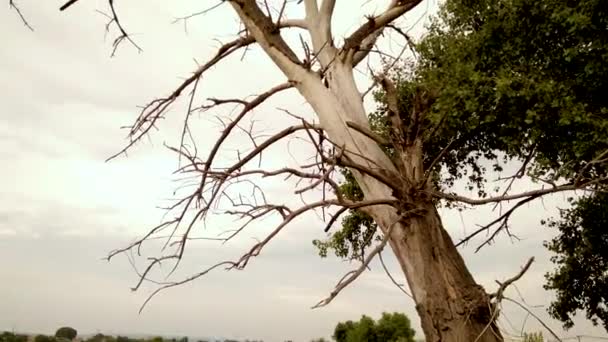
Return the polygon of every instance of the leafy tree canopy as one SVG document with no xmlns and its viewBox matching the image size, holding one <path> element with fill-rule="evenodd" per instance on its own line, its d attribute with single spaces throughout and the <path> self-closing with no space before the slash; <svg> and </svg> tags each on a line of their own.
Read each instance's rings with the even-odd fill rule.
<svg viewBox="0 0 608 342">
<path fill-rule="evenodd" d="M 377 322 L 364 314 L 358 322 L 348 321 L 338 323 L 335 328 L 333 337 L 336 342 L 359 342 L 368 341 L 373 342 L 377 341 L 396 342 L 413 342 L 415 333 L 411 326 L 410 320 L 404 314 L 398 313 L 383 313 L 381 318 Z"/>
<path fill-rule="evenodd" d="M 606 176 L 607 170 L 606 163 L 599 163 L 586 168 L 587 164 L 608 148 L 608 100 L 604 95 L 607 88 L 608 65 L 604 62 L 608 55 L 607 10 L 602 1 L 583 1 L 577 2 L 553 0 L 540 2 L 527 0 L 493 1 L 447 0 L 438 20 L 430 27 L 430 34 L 419 45 L 420 61 L 414 80 L 420 86 L 434 91 L 437 95 L 428 115 L 431 126 L 441 122 L 437 134 L 429 139 L 427 151 L 431 152 L 446 145 L 449 140 L 455 139 L 455 146 L 441 163 L 449 173 L 447 180 L 462 178 L 466 166 L 473 168 L 468 180 L 480 188 L 486 171 L 478 161 L 481 156 L 498 163 L 498 152 L 508 158 L 531 161 L 528 174 L 537 178 L 552 179 L 562 178 L 572 181 L 583 171 L 583 177 Z"/>
</svg>

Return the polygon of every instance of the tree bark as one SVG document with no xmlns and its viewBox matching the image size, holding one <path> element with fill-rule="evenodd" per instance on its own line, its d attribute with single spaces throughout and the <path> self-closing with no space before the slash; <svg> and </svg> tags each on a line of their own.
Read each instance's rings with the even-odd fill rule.
<svg viewBox="0 0 608 342">
<path fill-rule="evenodd" d="M 398 228 L 399 234 L 390 240 L 391 247 L 405 275 L 412 292 L 425 337 L 428 342 L 462 342 L 466 341 L 489 342 L 504 341 L 495 323 L 495 318 L 488 296 L 482 287 L 475 282 L 450 237 L 444 228 L 435 206 L 431 203 L 425 203 L 425 214 L 412 218 Z M 371 214 L 383 229 L 388 224 L 385 213 L 371 211 Z"/>
</svg>

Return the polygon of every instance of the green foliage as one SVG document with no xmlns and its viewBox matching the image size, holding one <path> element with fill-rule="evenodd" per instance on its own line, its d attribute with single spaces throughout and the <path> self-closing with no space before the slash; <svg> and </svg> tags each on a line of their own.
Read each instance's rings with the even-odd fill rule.
<svg viewBox="0 0 608 342">
<path fill-rule="evenodd" d="M 524 333 L 523 338 L 523 342 L 544 342 L 544 338 L 541 332 L 537 332 L 539 333 Z"/>
<path fill-rule="evenodd" d="M 545 275 L 547 282 L 544 288 L 556 291 L 556 298 L 549 308 L 551 316 L 563 322 L 565 327 L 569 328 L 573 326 L 572 318 L 578 310 L 584 310 L 587 318 L 597 325 L 599 320 L 608 332 L 608 252 L 608 204 L 608 193 L 600 192 L 572 201 L 573 207 L 566 210 L 561 210 L 561 221 L 551 220 L 547 222 L 548 226 L 559 230 L 559 235 L 545 245 L 551 252 L 555 253 L 551 260 L 556 266 L 555 270 Z"/>
<path fill-rule="evenodd" d="M 342 229 L 334 233 L 325 241 L 317 240 L 313 240 L 313 245 L 317 247 L 321 257 L 326 257 L 329 250 L 333 250 L 337 257 L 345 259 L 355 259 L 359 260 L 363 258 L 366 248 L 370 246 L 376 236 L 377 225 L 370 216 L 359 210 L 349 210 L 349 214 L 342 219 Z M 363 193 L 356 183 L 351 172 L 343 168 L 341 172 L 345 180 L 340 186 L 339 190 L 343 197 L 353 201 L 359 201 L 363 200 Z"/>
<path fill-rule="evenodd" d="M 62 338 L 70 340 L 73 340 L 77 335 L 77 330 L 71 327 L 61 327 L 56 331 L 55 336 L 57 338 Z"/>
<path fill-rule="evenodd" d="M 560 176 L 569 179 L 581 169 L 583 162 L 591 160 L 608 147 L 608 98 L 603 95 L 607 86 L 608 66 L 604 61 L 608 54 L 608 39 L 605 33 L 608 24 L 607 9 L 603 2 L 598 0 L 574 2 L 555 0 L 537 2 L 528 0 L 491 1 L 450 0 L 446 3 L 439 18 L 431 28 L 429 36 L 419 44 L 421 57 L 417 80 L 425 86 L 438 92 L 430 114 L 431 123 L 445 118 L 432 145 L 443 140 L 457 138 L 457 147 L 443 163 L 450 175 L 447 180 L 462 178 L 465 165 L 473 168 L 468 180 L 479 187 L 485 171 L 479 164 L 480 156 L 498 162 L 497 150 L 507 158 L 524 159 L 529 153 L 535 153 L 530 172 L 537 177 Z M 606 175 L 606 165 L 599 165 L 588 173 L 594 175 Z"/>
<path fill-rule="evenodd" d="M 376 325 L 378 341 L 409 341 L 414 339 L 415 332 L 411 327 L 410 321 L 407 316 L 401 313 L 383 313 L 382 316 Z"/>
<path fill-rule="evenodd" d="M 87 342 L 99 342 L 103 341 L 103 340 L 105 336 L 103 334 L 99 333 L 98 333 L 88 339 L 87 338 Z"/>
<path fill-rule="evenodd" d="M 27 342 L 27 335 L 17 334 L 15 334 L 11 332 L 6 332 L 6 331 L 1 334 L 0 335 L 0 342 Z"/>
<path fill-rule="evenodd" d="M 376 322 L 370 317 L 363 315 L 358 322 L 348 321 L 338 323 L 335 328 L 333 338 L 336 342 L 413 342 L 415 333 L 408 318 L 404 314 L 398 313 L 383 313 L 381 319 Z"/>
<path fill-rule="evenodd" d="M 347 336 L 349 332 L 354 330 L 356 326 L 354 322 L 349 320 L 345 322 L 341 322 L 337 324 L 334 330 L 333 339 L 337 342 L 346 342 L 347 340 Z"/>
<path fill-rule="evenodd" d="M 132 338 L 125 336 L 119 336 L 121 335 L 117 336 L 116 335 L 115 342 L 144 342 L 147 340 L 142 339 Z M 165 342 L 168 341 L 163 339 L 164 342 Z M 108 337 L 104 337 L 107 339 L 108 339 Z"/>
<path fill-rule="evenodd" d="M 56 340 L 54 337 L 43 335 L 38 335 L 34 337 L 34 342 L 56 342 Z"/>
</svg>

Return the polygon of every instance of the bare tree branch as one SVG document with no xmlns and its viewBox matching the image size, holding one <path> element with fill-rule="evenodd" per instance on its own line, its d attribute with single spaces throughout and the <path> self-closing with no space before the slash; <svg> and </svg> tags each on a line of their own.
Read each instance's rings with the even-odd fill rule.
<svg viewBox="0 0 608 342">
<path fill-rule="evenodd" d="M 456 201 L 472 205 L 481 205 L 498 202 L 514 200 L 533 196 L 537 197 L 548 194 L 567 191 L 579 190 L 608 181 L 608 177 L 602 177 L 604 178 L 592 179 L 578 184 L 572 183 L 568 183 L 549 188 L 544 188 L 525 192 L 517 194 L 485 198 L 475 199 L 470 198 L 453 194 L 448 194 L 436 191 L 434 191 L 428 193 L 435 197 L 452 201 Z"/>
<path fill-rule="evenodd" d="M 285 42 L 278 29 L 278 25 L 271 20 L 259 7 L 255 0 L 231 0 L 230 3 L 239 16 L 244 25 L 246 26 L 250 34 L 261 47 L 265 50 L 268 55 L 283 72 L 288 75 L 293 73 L 294 69 L 302 69 L 302 63 L 289 45 Z"/>
<path fill-rule="evenodd" d="M 65 4 L 60 7 L 60 11 L 64 11 L 65 10 L 71 6 L 78 1 L 80 0 L 70 0 L 65 3 Z"/>
<path fill-rule="evenodd" d="M 119 46 L 122 42 L 127 41 L 136 48 L 139 53 L 143 51 L 135 41 L 131 37 L 126 31 L 118 17 L 114 4 L 114 0 L 107 0 L 109 5 L 111 14 L 107 14 L 101 11 L 97 10 L 97 12 L 109 19 L 105 26 L 106 30 L 106 33 L 110 32 L 110 28 L 112 24 L 115 24 L 120 34 L 114 40 L 112 44 L 113 50 L 112 48 L 111 57 L 114 57 Z M 74 3 L 66 3 L 62 10 L 68 7 Z"/>
<path fill-rule="evenodd" d="M 202 65 L 188 78 L 184 81 L 168 96 L 164 98 L 156 99 L 144 106 L 139 116 L 135 122 L 130 128 L 129 136 L 130 140 L 129 144 L 119 152 L 109 157 L 106 161 L 111 160 L 124 153 L 136 143 L 152 129 L 158 120 L 177 99 L 185 89 L 194 84 L 206 71 L 231 54 L 236 51 L 255 42 L 252 36 L 240 37 L 232 41 L 221 46 L 213 57 L 209 61 Z"/>
<path fill-rule="evenodd" d="M 531 316 L 535 318 L 546 330 L 550 332 L 557 341 L 562 342 L 563 340 L 539 317 L 529 309 L 525 306 L 517 301 L 512 299 L 508 297 L 503 297 L 503 300 L 505 300 L 513 303 L 517 305 L 524 310 Z"/>
<path fill-rule="evenodd" d="M 166 289 L 184 284 L 195 280 L 222 266 L 226 266 L 226 270 L 233 270 L 231 269 L 241 270 L 245 268 L 249 262 L 251 258 L 258 256 L 263 249 L 280 231 L 292 221 L 303 214 L 308 212 L 318 207 L 335 206 L 344 206 L 354 209 L 379 205 L 395 205 L 396 201 L 392 199 L 379 200 L 356 202 L 343 202 L 336 200 L 327 200 L 314 202 L 292 211 L 287 215 L 285 215 L 283 221 L 263 240 L 257 243 L 236 261 L 224 261 L 216 264 L 196 274 L 176 282 L 166 283 L 151 293 L 141 306 L 140 313 L 153 297 L 162 291 Z M 162 261 L 178 259 L 179 255 L 169 255 L 159 258 L 149 258 L 150 262 L 143 272 L 138 272 L 139 276 L 139 281 L 133 289 L 135 292 L 147 278 L 154 266 L 159 265 Z"/>
<path fill-rule="evenodd" d="M 402 30 L 402 29 L 393 24 L 386 25 L 395 31 L 400 35 L 406 40 L 407 44 L 414 55 L 416 56 L 418 51 L 417 50 L 417 46 L 416 44 L 407 32 Z"/>
<path fill-rule="evenodd" d="M 455 245 L 457 247 L 466 243 L 472 239 L 472 238 L 498 224 L 498 228 L 491 234 L 492 235 L 476 248 L 476 253 L 484 246 L 490 243 L 497 235 L 500 232 L 504 229 L 508 229 L 508 222 L 511 216 L 515 211 L 517 209 L 527 203 L 541 196 L 540 195 L 536 195 L 524 198 L 518 202 L 507 211 L 496 219 L 489 223 L 481 227 L 475 231 L 468 235 Z"/>
<path fill-rule="evenodd" d="M 324 70 L 326 69 L 336 57 L 337 51 L 333 43 L 333 39 L 331 31 L 331 19 L 335 3 L 334 1 L 328 1 L 324 0 L 320 10 L 316 0 L 305 0 L 306 20 L 312 43 L 314 55 L 319 59 Z"/>
<path fill-rule="evenodd" d="M 113 22 L 119 30 L 120 34 L 112 43 L 113 48 L 111 56 L 114 56 L 116 52 L 119 45 L 125 40 L 129 42 L 140 52 L 143 51 L 134 40 L 130 36 L 127 32 L 119 19 L 115 9 L 114 0 L 107 0 L 110 8 L 111 15 L 108 15 L 102 12 L 97 11 L 107 17 L 109 21 L 106 25 L 106 31 L 108 31 Z M 70 0 L 60 7 L 60 11 L 64 11 L 80 0 Z"/>
<path fill-rule="evenodd" d="M 200 161 L 196 156 L 190 155 L 187 149 L 169 148 L 189 161 L 188 165 L 179 168 L 180 172 L 200 174 L 201 180 L 197 188 L 186 196 L 167 208 L 169 210 L 179 209 L 177 215 L 154 228 L 142 238 L 125 248 L 114 251 L 107 258 L 137 247 L 138 253 L 143 242 L 152 238 L 152 236 L 170 227 L 173 227 L 165 245 L 177 248 L 176 253 L 157 258 L 152 258 L 146 269 L 141 273 L 140 282 L 134 287 L 136 291 L 154 267 L 164 261 L 174 260 L 175 264 L 171 273 L 176 269 L 182 258 L 187 242 L 191 240 L 190 233 L 196 221 L 206 216 L 212 205 L 220 197 L 231 199 L 226 194 L 227 188 L 239 179 L 251 175 L 273 176 L 284 173 L 314 180 L 312 184 L 295 192 L 307 191 L 321 184 L 329 184 L 334 190 L 339 199 L 319 201 L 293 211 L 283 205 L 275 205 L 267 204 L 265 199 L 263 204 L 249 204 L 240 199 L 236 201 L 230 200 L 235 209 L 224 212 L 247 220 L 233 231 L 224 241 L 229 240 L 241 232 L 252 222 L 272 213 L 278 213 L 285 219 L 274 232 L 253 248 L 238 261 L 233 263 L 235 268 L 243 268 L 251 257 L 258 255 L 263 246 L 287 224 L 296 217 L 317 207 L 323 208 L 334 205 L 355 209 L 384 204 L 394 206 L 399 204 L 395 199 L 385 199 L 352 203 L 344 200 L 339 196 L 338 185 L 329 178 L 335 165 L 347 165 L 381 179 L 386 176 L 382 173 L 356 164 L 342 157 L 345 149 L 339 149 L 337 156 L 326 156 L 322 149 L 317 148 L 323 162 L 329 165 L 322 168 L 323 172 L 316 174 L 307 173 L 287 168 L 273 171 L 257 170 L 242 170 L 243 167 L 274 143 L 302 129 L 310 135 L 310 130 L 320 131 L 320 127 L 304 122 L 300 125 L 292 126 L 278 132 L 259 143 L 252 137 L 254 149 L 242 156 L 230 167 L 219 170 L 212 167 L 215 156 L 226 139 L 244 116 L 272 95 L 292 87 L 289 82 L 273 88 L 250 101 L 231 99 L 211 99 L 212 105 L 203 108 L 207 109 L 227 103 L 235 103 L 243 105 L 243 109 L 225 128 L 205 161 Z M 169 244 L 181 224 L 186 224 L 180 239 Z M 184 222 L 186 213 L 193 205 L 197 210 L 188 222 Z M 240 210 L 241 206 L 249 209 Z M 317 141 L 310 136 L 313 143 Z M 204 192 L 209 194 L 203 198 Z"/>
<path fill-rule="evenodd" d="M 485 333 L 491 327 L 495 320 L 498 314 L 499 308 L 501 302 L 504 298 L 504 292 L 506 288 L 521 278 L 528 270 L 534 260 L 534 257 L 531 257 L 520 271 L 514 276 L 503 282 L 496 281 L 499 285 L 499 287 L 495 293 L 489 295 L 490 299 L 494 299 L 494 301 L 491 305 L 493 308 L 492 313 L 492 317 L 489 322 L 479 334 L 474 342 L 479 341 Z"/>
<path fill-rule="evenodd" d="M 354 53 L 353 57 L 352 66 L 356 66 L 363 60 L 367 57 L 376 43 L 378 39 L 382 35 L 384 31 L 384 27 L 378 29 L 368 36 L 363 40 L 358 48 L 358 51 Z"/>
<path fill-rule="evenodd" d="M 358 268 L 347 273 L 337 284 L 328 297 L 320 301 L 312 307 L 313 309 L 325 306 L 332 302 L 335 297 L 345 288 L 359 277 L 367 268 L 375 256 L 382 251 L 388 242 L 395 226 L 405 217 L 405 213 L 398 217 L 391 225 L 382 240 L 364 259 L 362 263 Z"/>
<path fill-rule="evenodd" d="M 347 38 L 346 37 L 342 52 L 346 58 L 352 60 L 355 66 L 354 54 L 358 51 L 368 37 L 378 36 L 379 34 L 378 30 L 381 30 L 398 18 L 412 9 L 422 1 L 420 0 L 393 0 L 387 9 L 381 14 L 377 16 L 367 18 L 367 22 L 360 27 Z M 358 62 L 366 56 L 361 56 L 357 58 Z M 373 44 L 368 43 L 365 45 L 373 46 Z"/>
<path fill-rule="evenodd" d="M 304 0 L 300 0 L 299 3 L 303 2 L 304 1 L 305 5 L 305 9 L 307 16 L 317 16 L 319 12 L 319 8 L 317 0 Z"/>
<path fill-rule="evenodd" d="M 383 259 L 381 251 L 380 253 L 379 251 L 378 256 L 381 264 L 385 272 L 391 281 L 399 290 L 412 299 L 413 299 L 413 297 L 410 293 L 406 291 L 403 285 L 397 282 L 388 269 Z"/>
<path fill-rule="evenodd" d="M 525 158 L 521 166 L 515 174 L 510 177 L 508 177 L 509 181 L 502 194 L 502 196 L 503 196 L 507 195 L 510 190 L 516 179 L 520 179 L 521 178 L 526 174 L 526 170 L 528 165 L 531 161 L 532 160 L 535 153 L 536 147 L 537 146 L 533 146 L 530 151 Z M 497 206 L 501 204 L 501 202 L 496 202 L 492 210 L 496 209 Z"/>
<path fill-rule="evenodd" d="M 514 276 L 510 278 L 503 282 L 496 281 L 499 287 L 495 293 L 488 295 L 492 298 L 495 298 L 496 301 L 501 301 L 504 297 L 504 291 L 510 286 L 517 281 L 522 278 L 524 274 L 528 271 L 531 265 L 534 261 L 534 257 L 531 257 L 524 265 L 520 271 Z"/>
<path fill-rule="evenodd" d="M 606 155 L 608 155 L 608 151 L 604 151 L 583 166 L 573 181 L 569 183 L 558 185 L 551 181 L 549 187 L 511 195 L 506 194 L 513 182 L 510 182 L 502 196 L 477 199 L 473 199 L 461 196 L 432 191 L 430 192 L 434 197 L 445 199 L 451 201 L 456 201 L 472 205 L 482 205 L 492 203 L 501 204 L 506 201 L 520 200 L 508 210 L 500 215 L 496 219 L 472 232 L 456 244 L 457 247 L 466 243 L 473 239 L 474 237 L 496 225 L 499 225 L 490 236 L 476 248 L 476 252 L 486 245 L 490 244 L 494 240 L 498 233 L 505 230 L 512 238 L 513 236 L 509 231 L 508 221 L 516 209 L 532 201 L 545 195 L 550 194 L 567 191 L 584 190 L 588 190 L 594 186 L 606 184 L 608 177 L 587 179 L 582 176 L 589 168 L 596 164 L 606 162 Z M 514 176 L 510 177 L 512 180 L 523 175 L 526 167 L 533 155 L 533 149 L 525 160 L 521 167 Z"/>
<path fill-rule="evenodd" d="M 25 26 L 32 31 L 34 31 L 33 27 L 32 27 L 23 15 L 19 7 L 16 5 L 14 0 L 9 0 L 9 8 L 12 8 L 18 15 L 22 21 Z"/>
<path fill-rule="evenodd" d="M 384 65 L 383 70 L 379 74 L 375 74 L 370 68 L 370 72 L 372 76 L 372 84 L 362 93 L 361 98 L 364 99 L 367 95 L 369 93 L 385 78 L 381 75 L 387 75 L 392 68 L 400 61 L 401 61 L 404 54 L 406 50 L 405 45 L 396 56 L 389 56 L 392 60 L 392 62 Z M 365 57 L 365 55 L 360 55 L 362 56 L 355 55 L 355 59 Z M 385 56 L 387 54 L 381 53 Z M 365 52 L 368 54 L 371 50 L 369 52 Z M 361 52 L 357 53 L 358 54 Z"/>
<path fill-rule="evenodd" d="M 318 16 L 317 26 L 312 30 L 313 44 L 316 48 L 315 53 L 319 55 L 324 66 L 327 67 L 335 57 L 337 52 L 334 46 L 333 40 L 331 23 L 336 1 L 334 0 L 323 0 Z"/>
<path fill-rule="evenodd" d="M 206 14 L 207 13 L 219 7 L 225 3 L 225 0 L 219 0 L 216 4 L 197 12 L 192 13 L 186 16 L 179 17 L 174 19 L 174 23 L 181 21 L 184 21 L 185 28 L 188 20 L 197 16 Z"/>
<path fill-rule="evenodd" d="M 387 145 L 390 143 L 382 137 L 376 133 L 367 128 L 357 124 L 351 121 L 347 121 L 346 123 L 348 127 L 353 129 L 373 140 L 379 144 L 382 145 Z"/>
</svg>

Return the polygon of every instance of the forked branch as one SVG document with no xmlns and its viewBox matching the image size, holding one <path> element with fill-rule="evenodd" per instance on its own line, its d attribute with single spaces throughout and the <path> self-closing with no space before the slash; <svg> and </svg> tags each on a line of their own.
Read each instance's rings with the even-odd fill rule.
<svg viewBox="0 0 608 342">
<path fill-rule="evenodd" d="M 504 291 L 510 286 L 517 281 L 522 278 L 524 274 L 528 271 L 531 265 L 534 261 L 534 257 L 531 257 L 524 265 L 522 268 L 517 274 L 503 282 L 495 281 L 500 286 L 495 293 L 489 295 L 489 297 L 494 299 L 498 302 L 504 298 Z"/>
<path fill-rule="evenodd" d="M 373 46 L 373 42 L 365 42 L 371 37 L 373 41 L 380 35 L 379 31 L 383 30 L 388 25 L 412 9 L 422 1 L 420 0 L 392 0 L 388 8 L 381 14 L 377 16 L 368 17 L 366 23 L 360 27 L 347 38 L 346 37 L 344 45 L 342 48 L 342 54 L 353 61 L 353 66 L 365 58 L 366 54 L 361 55 L 355 61 L 354 54 L 359 51 L 362 51 L 361 47 L 362 45 Z"/>
<path fill-rule="evenodd" d="M 114 0 L 107 0 L 110 10 L 111 14 L 109 15 L 99 11 L 97 11 L 107 17 L 109 21 L 106 25 L 106 31 L 110 32 L 109 31 L 111 25 L 115 24 L 119 31 L 119 36 L 114 40 L 112 44 L 113 48 L 111 56 L 114 56 L 119 45 L 125 40 L 129 42 L 140 52 L 143 51 L 134 40 L 130 36 L 125 29 L 118 17 L 114 4 Z M 60 7 L 60 11 L 64 11 L 80 0 L 69 0 Z"/>
<path fill-rule="evenodd" d="M 501 303 L 504 298 L 504 293 L 505 289 L 521 278 L 528 270 L 534 260 L 534 257 L 531 257 L 519 272 L 514 276 L 503 282 L 495 281 L 498 283 L 499 287 L 495 293 L 489 295 L 490 299 L 495 300 L 489 305 L 493 308 L 492 315 L 488 323 L 482 330 L 477 337 L 473 342 L 478 342 L 488 329 L 492 329 L 492 324 L 494 324 L 500 308 Z"/>
</svg>

